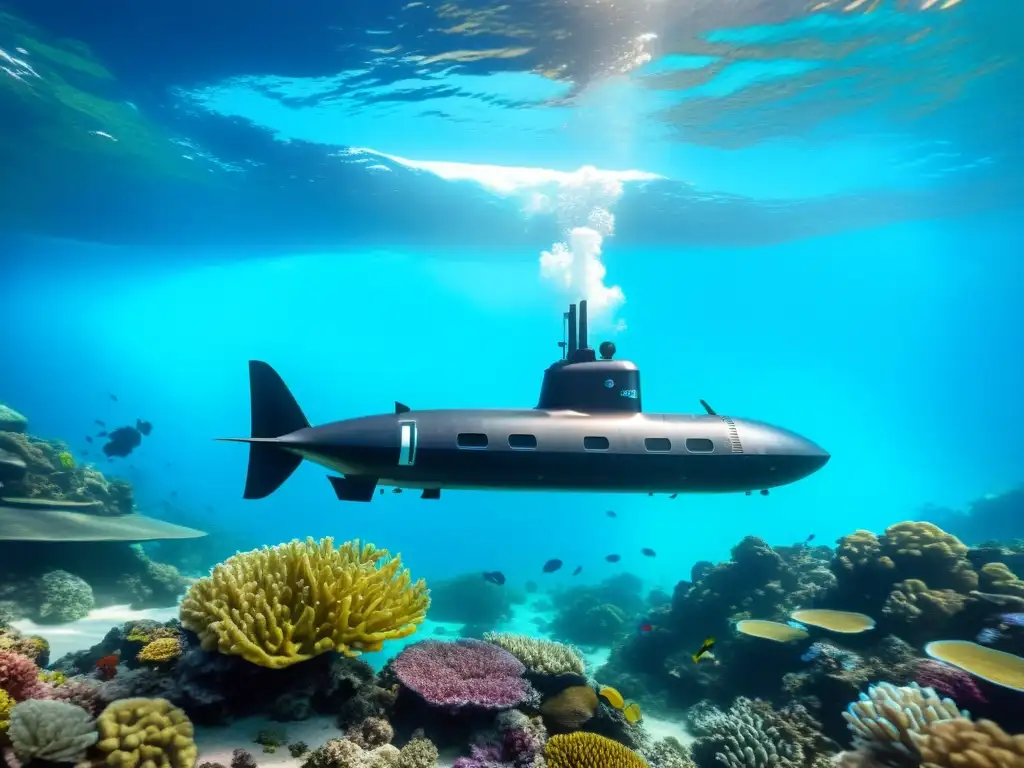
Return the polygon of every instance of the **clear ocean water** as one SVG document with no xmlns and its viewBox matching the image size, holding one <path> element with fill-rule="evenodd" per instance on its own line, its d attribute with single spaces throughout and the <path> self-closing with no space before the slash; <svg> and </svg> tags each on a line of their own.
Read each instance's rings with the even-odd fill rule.
<svg viewBox="0 0 1024 768">
<path fill-rule="evenodd" d="M 827 545 L 859 528 L 878 532 L 903 520 L 949 521 L 980 499 L 1010 491 L 1024 480 L 1024 279 L 1021 7 L 1008 0 L 824 2 L 717 0 L 460 2 L 236 3 L 20 0 L 0 4 L 0 401 L 27 417 L 31 434 L 64 442 L 77 463 L 131 482 L 139 512 L 207 531 L 208 566 L 234 552 L 310 536 L 369 540 L 401 554 L 415 576 L 430 581 L 497 569 L 516 587 L 531 579 L 551 588 L 597 583 L 624 570 L 669 593 L 697 561 L 721 562 L 744 535 L 787 546 L 809 537 Z M 242 500 L 248 451 L 213 438 L 249 435 L 248 359 L 274 365 L 314 424 L 392 411 L 396 400 L 416 408 L 530 408 L 537 404 L 543 370 L 561 356 L 562 312 L 581 298 L 589 301 L 591 342 L 610 340 L 641 369 L 645 411 L 698 413 L 703 398 L 718 412 L 782 425 L 820 444 L 833 455 L 824 470 L 767 496 L 452 491 L 435 502 L 389 492 L 361 505 L 337 501 L 322 468 L 307 462 L 269 499 Z M 132 424 L 151 421 L 153 431 L 128 458 L 105 459 L 95 423 Z M 1024 538 L 1024 513 L 1000 530 L 963 532 L 965 540 Z M 550 558 L 585 568 L 541 574 Z"/>
</svg>

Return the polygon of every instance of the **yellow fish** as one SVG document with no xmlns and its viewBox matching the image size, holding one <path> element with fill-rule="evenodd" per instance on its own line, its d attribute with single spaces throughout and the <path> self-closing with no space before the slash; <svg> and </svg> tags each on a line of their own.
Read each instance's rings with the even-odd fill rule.
<svg viewBox="0 0 1024 768">
<path fill-rule="evenodd" d="M 614 688 L 607 686 L 599 688 L 598 694 L 602 697 L 606 699 L 611 706 L 619 710 L 623 709 L 625 705 L 623 696 Z"/>
<path fill-rule="evenodd" d="M 708 637 L 704 641 L 701 647 L 692 657 L 694 663 L 698 663 L 701 659 L 710 653 L 715 644 L 715 639 L 712 637 Z"/>
<path fill-rule="evenodd" d="M 640 707 L 637 703 L 633 702 L 624 707 L 623 713 L 628 723 L 633 724 L 639 723 L 642 718 Z"/>
</svg>

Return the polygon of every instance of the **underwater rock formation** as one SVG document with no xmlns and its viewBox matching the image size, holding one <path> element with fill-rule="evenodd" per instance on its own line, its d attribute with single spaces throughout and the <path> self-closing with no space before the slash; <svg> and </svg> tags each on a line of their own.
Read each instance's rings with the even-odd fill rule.
<svg viewBox="0 0 1024 768">
<path fill-rule="evenodd" d="M 644 583 L 634 575 L 626 573 L 609 578 L 595 586 L 580 586 L 552 594 L 552 600 L 556 613 L 551 629 L 556 636 L 569 642 L 585 645 L 611 645 L 614 641 L 631 632 L 637 620 L 646 607 L 642 592 Z"/>
<path fill-rule="evenodd" d="M 492 629 L 503 619 L 509 617 L 511 610 L 511 603 L 508 590 L 482 579 L 479 573 L 473 573 L 431 583 L 431 599 L 430 618 L 436 621 L 458 623 L 487 630 Z"/>
</svg>

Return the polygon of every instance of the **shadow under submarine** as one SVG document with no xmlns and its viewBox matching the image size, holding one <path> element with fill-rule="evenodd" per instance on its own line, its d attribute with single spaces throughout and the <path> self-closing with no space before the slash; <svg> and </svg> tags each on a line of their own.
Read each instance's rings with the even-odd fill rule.
<svg viewBox="0 0 1024 768">
<path fill-rule="evenodd" d="M 581 491 L 661 494 L 750 492 L 789 484 L 811 475 L 827 463 L 831 455 L 810 441 L 790 431 L 761 422 L 719 415 L 702 399 L 705 414 L 652 414 L 643 412 L 639 370 L 634 363 L 613 359 L 616 349 L 608 340 L 599 345 L 600 360 L 587 345 L 587 302 L 580 301 L 578 337 L 576 304 L 564 316 L 563 357 L 545 371 L 538 407 L 531 409 L 456 409 L 415 411 L 396 401 L 394 413 L 359 417 L 312 427 L 281 377 L 266 362 L 250 361 L 251 438 L 217 438 L 251 445 L 244 499 L 266 498 L 281 486 L 305 458 L 344 475 L 328 477 L 339 500 L 369 502 L 379 485 L 422 490 L 421 499 L 439 499 L 442 489 Z"/>
</svg>

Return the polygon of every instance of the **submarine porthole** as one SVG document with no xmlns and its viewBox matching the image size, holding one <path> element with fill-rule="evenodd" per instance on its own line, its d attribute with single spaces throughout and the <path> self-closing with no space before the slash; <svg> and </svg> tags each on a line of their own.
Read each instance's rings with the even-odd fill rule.
<svg viewBox="0 0 1024 768">
<path fill-rule="evenodd" d="M 610 442 L 607 437 L 599 436 L 584 436 L 584 450 L 601 451 L 608 450 L 610 447 Z"/>
<path fill-rule="evenodd" d="M 671 441 L 667 438 L 645 438 L 644 442 L 645 448 L 648 452 L 670 452 L 672 448 Z"/>
<path fill-rule="evenodd" d="M 508 437 L 508 443 L 510 448 L 518 450 L 535 450 L 537 447 L 537 440 L 536 436 L 529 434 L 510 434 Z"/>
<path fill-rule="evenodd" d="M 692 453 L 712 453 L 714 450 L 714 443 L 711 439 L 705 438 L 687 438 L 685 442 L 686 450 Z"/>
<path fill-rule="evenodd" d="M 488 438 L 486 434 L 480 433 L 458 433 L 456 442 L 459 449 L 486 449 L 488 446 Z"/>
</svg>

